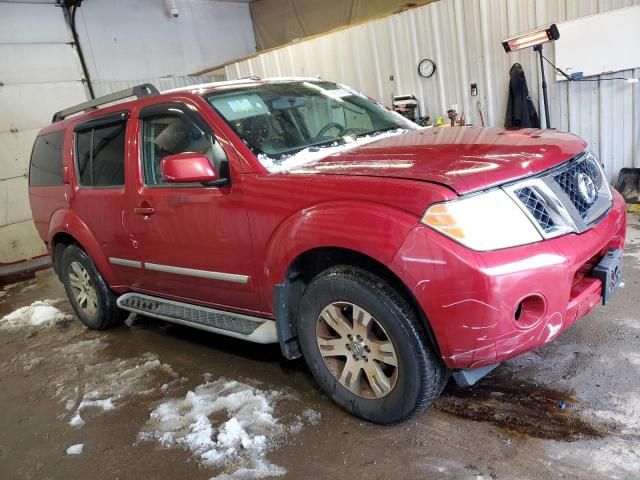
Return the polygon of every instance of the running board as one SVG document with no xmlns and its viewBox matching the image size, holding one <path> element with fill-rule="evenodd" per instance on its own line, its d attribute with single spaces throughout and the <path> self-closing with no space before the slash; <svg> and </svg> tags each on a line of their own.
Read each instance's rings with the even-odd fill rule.
<svg viewBox="0 0 640 480">
<path fill-rule="evenodd" d="M 278 343 L 275 321 L 271 320 L 242 314 L 229 312 L 137 293 L 127 293 L 117 299 L 118 306 L 125 310 L 170 322 L 204 330 L 261 344 Z"/>
</svg>

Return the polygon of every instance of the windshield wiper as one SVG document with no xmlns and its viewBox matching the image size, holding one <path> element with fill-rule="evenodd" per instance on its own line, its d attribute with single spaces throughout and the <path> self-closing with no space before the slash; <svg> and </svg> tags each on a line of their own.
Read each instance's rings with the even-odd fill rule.
<svg viewBox="0 0 640 480">
<path fill-rule="evenodd" d="M 294 155 L 297 153 L 306 149 L 313 151 L 317 149 L 326 148 L 339 145 L 347 145 L 352 142 L 347 142 L 344 137 L 338 137 L 333 139 L 298 147 L 285 151 L 279 152 L 274 160 L 281 161 L 286 157 Z M 385 132 L 401 129 L 404 130 L 399 126 L 395 125 L 392 126 L 359 134 L 352 138 L 361 138 L 365 136 L 370 136 L 374 137 Z"/>
<path fill-rule="evenodd" d="M 402 127 L 396 125 L 394 126 L 386 127 L 381 129 L 375 130 L 374 130 L 356 135 L 356 138 L 360 138 L 366 136 L 377 136 L 385 132 L 395 130 L 402 129 Z"/>
<path fill-rule="evenodd" d="M 333 146 L 335 144 L 342 145 L 347 144 L 342 137 L 337 138 L 326 141 L 316 143 L 302 146 L 292 149 L 278 153 L 278 160 L 279 160 L 286 156 L 294 155 L 302 150 L 309 149 L 313 152 L 313 149 L 327 148 Z"/>
</svg>

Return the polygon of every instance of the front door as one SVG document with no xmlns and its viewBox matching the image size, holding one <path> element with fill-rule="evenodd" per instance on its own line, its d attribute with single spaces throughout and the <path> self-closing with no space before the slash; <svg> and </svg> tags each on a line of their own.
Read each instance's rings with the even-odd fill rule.
<svg viewBox="0 0 640 480">
<path fill-rule="evenodd" d="M 221 307 L 231 306 L 250 311 L 260 311 L 259 295 L 254 285 L 255 274 L 248 220 L 244 202 L 240 170 L 232 148 L 225 151 L 208 124 L 198 113 L 196 106 L 172 103 L 147 106 L 139 112 L 139 159 L 137 173 L 139 182 L 136 194 L 132 197 L 129 212 L 144 261 L 144 274 L 140 289 L 157 295 Z M 162 157 L 183 152 L 199 152 L 208 156 L 219 173 L 221 156 L 227 155 L 231 174 L 231 183 L 222 187 L 206 187 L 201 184 L 170 184 L 163 179 L 160 169 Z"/>
</svg>

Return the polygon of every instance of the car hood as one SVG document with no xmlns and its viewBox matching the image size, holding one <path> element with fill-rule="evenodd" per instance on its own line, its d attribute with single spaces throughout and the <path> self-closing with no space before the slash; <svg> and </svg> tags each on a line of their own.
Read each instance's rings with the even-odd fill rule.
<svg viewBox="0 0 640 480">
<path fill-rule="evenodd" d="M 575 135 L 548 130 L 532 129 L 510 130 L 491 128 L 462 127 L 458 128 L 426 128 L 384 138 L 353 148 L 349 148 L 291 170 L 295 174 L 319 174 L 388 177 L 428 181 L 448 186 L 459 194 L 464 194 L 535 174 L 555 166 L 577 155 L 586 148 L 586 143 Z"/>
</svg>

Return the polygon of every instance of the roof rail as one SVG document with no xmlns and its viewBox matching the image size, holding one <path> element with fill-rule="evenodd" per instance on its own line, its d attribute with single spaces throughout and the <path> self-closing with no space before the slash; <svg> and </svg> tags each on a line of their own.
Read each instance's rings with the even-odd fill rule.
<svg viewBox="0 0 640 480">
<path fill-rule="evenodd" d="M 99 106 L 134 96 L 137 98 L 148 96 L 157 95 L 160 93 L 154 85 L 148 83 L 135 86 L 131 88 L 112 93 L 68 108 L 57 112 L 53 115 L 52 123 L 54 123 L 62 120 L 73 114 L 94 109 Z"/>
</svg>

